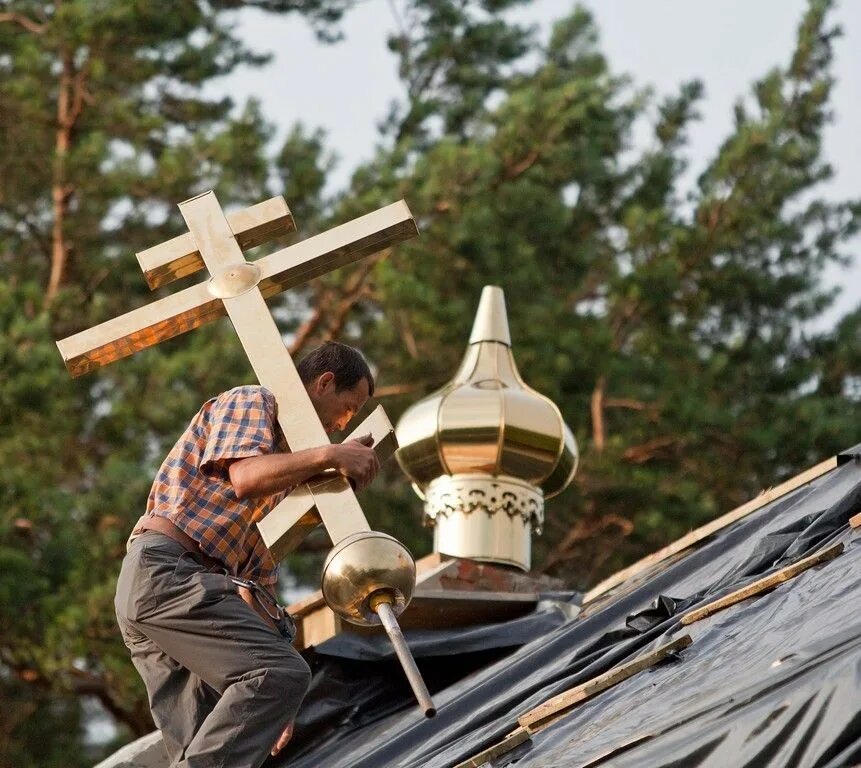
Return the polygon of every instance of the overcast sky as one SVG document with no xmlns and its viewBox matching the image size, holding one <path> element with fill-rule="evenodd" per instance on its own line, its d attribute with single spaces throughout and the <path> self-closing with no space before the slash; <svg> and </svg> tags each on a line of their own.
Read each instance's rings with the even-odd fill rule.
<svg viewBox="0 0 861 768">
<path fill-rule="evenodd" d="M 682 82 L 696 77 L 704 82 L 706 93 L 700 108 L 703 118 L 690 129 L 690 178 L 694 178 L 731 129 L 733 102 L 748 91 L 751 82 L 776 65 L 786 65 L 793 48 L 796 28 L 806 4 L 803 0 L 592 0 L 584 3 L 595 15 L 603 48 L 614 72 L 631 74 L 638 86 L 652 86 L 658 95 L 674 92 Z M 240 103 L 251 95 L 261 99 L 266 117 L 277 125 L 280 139 L 296 121 L 326 130 L 329 146 L 341 159 L 331 181 L 333 190 L 342 189 L 357 164 L 371 157 L 379 136 L 376 125 L 385 115 L 390 102 L 401 95 L 395 59 L 386 46 L 386 38 L 396 25 L 392 9 L 403 4 L 403 0 L 366 0 L 347 15 L 342 26 L 345 39 L 334 45 L 320 44 L 300 16 L 275 17 L 252 10 L 237 14 L 238 33 L 256 50 L 274 53 L 273 63 L 262 69 L 243 69 L 219 81 L 213 90 L 233 95 Z M 823 191 L 836 199 L 861 195 L 861 154 L 856 147 L 861 131 L 858 77 L 861 72 L 861 1 L 843 0 L 831 19 L 845 31 L 836 46 L 835 74 L 838 80 L 832 103 L 836 120 L 826 133 L 826 157 L 835 167 L 836 177 Z M 845 287 L 837 309 L 840 314 L 861 302 L 861 242 L 855 241 L 857 267 L 826 274 L 827 282 Z M 537 23 L 546 37 L 552 22 L 575 6 L 567 0 L 538 0 L 514 16 L 519 20 Z"/>
</svg>

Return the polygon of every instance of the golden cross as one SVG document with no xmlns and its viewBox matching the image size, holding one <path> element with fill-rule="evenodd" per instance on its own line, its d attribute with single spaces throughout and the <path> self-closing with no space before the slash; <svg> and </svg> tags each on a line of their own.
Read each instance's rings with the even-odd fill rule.
<svg viewBox="0 0 861 768">
<path fill-rule="evenodd" d="M 277 197 L 226 217 L 213 192 L 207 192 L 178 205 L 190 232 L 139 253 L 137 257 L 151 289 L 206 268 L 211 278 L 58 342 L 58 347 L 71 375 L 78 376 L 228 314 L 261 385 L 272 391 L 278 404 L 278 420 L 291 451 L 324 445 L 329 440 L 264 299 L 419 234 L 407 204 L 402 200 L 249 263 L 243 258 L 243 251 L 296 228 L 284 198 Z M 310 530 L 322 521 L 334 544 L 354 533 L 371 530 L 348 480 L 330 472 L 293 491 L 257 525 L 277 561 Z M 392 426 L 380 406 L 352 434 L 372 433 L 381 461 L 391 455 L 396 447 Z"/>
</svg>

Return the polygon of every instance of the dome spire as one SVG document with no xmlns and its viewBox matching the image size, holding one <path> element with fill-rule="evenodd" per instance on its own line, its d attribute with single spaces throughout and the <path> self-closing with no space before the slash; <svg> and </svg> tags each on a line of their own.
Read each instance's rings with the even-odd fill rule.
<svg viewBox="0 0 861 768">
<path fill-rule="evenodd" d="M 484 286 L 469 341 L 470 345 L 479 342 L 498 342 L 510 347 L 511 341 L 507 316 L 504 293 L 501 287 L 488 285 Z"/>
</svg>

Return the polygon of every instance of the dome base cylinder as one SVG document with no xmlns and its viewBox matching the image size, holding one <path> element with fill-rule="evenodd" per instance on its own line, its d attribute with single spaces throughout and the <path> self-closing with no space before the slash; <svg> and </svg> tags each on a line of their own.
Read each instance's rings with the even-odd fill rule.
<svg viewBox="0 0 861 768">
<path fill-rule="evenodd" d="M 425 491 L 425 521 L 434 527 L 434 550 L 450 556 L 513 566 L 526 572 L 531 569 L 531 534 L 533 529 L 540 534 L 543 523 L 543 493 L 537 488 L 514 477 L 475 475 L 445 475 L 434 480 Z"/>
</svg>

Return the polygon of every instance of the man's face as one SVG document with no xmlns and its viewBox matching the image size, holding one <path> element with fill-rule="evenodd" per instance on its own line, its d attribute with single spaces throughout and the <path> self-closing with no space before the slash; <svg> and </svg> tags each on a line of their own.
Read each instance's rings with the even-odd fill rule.
<svg viewBox="0 0 861 768">
<path fill-rule="evenodd" d="M 354 415 L 364 406 L 369 396 L 368 380 L 362 377 L 352 389 L 345 388 L 338 391 L 335 382 L 334 373 L 326 372 L 310 383 L 307 388 L 314 407 L 325 429 L 328 434 L 345 428 Z"/>
</svg>

